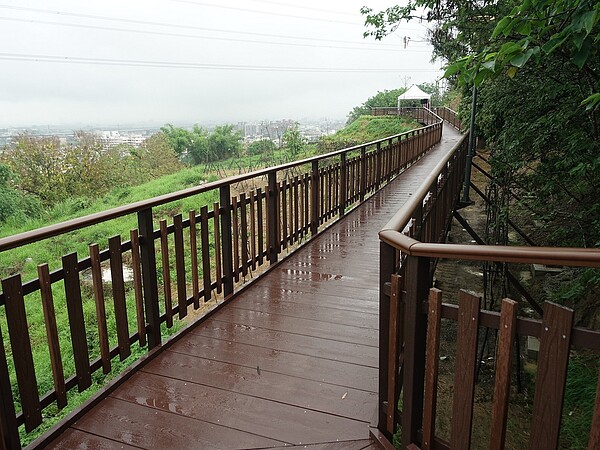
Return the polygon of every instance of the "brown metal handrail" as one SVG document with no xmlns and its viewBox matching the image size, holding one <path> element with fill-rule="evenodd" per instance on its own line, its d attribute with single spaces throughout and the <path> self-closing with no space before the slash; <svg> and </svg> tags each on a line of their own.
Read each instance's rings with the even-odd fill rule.
<svg viewBox="0 0 600 450">
<path fill-rule="evenodd" d="M 413 219 L 417 209 L 429 192 L 431 184 L 435 182 L 450 159 L 467 137 L 465 136 L 438 164 L 431 173 L 423 182 L 420 187 L 384 227 L 379 234 L 381 240 L 407 255 L 440 258 L 503 262 L 530 263 L 553 265 L 600 267 L 600 249 L 516 246 L 468 245 L 421 242 L 402 233 Z"/>
</svg>

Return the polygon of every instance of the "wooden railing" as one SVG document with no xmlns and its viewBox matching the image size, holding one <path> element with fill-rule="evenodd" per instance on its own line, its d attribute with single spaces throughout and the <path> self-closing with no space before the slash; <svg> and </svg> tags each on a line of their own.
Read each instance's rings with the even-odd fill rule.
<svg viewBox="0 0 600 450">
<path fill-rule="evenodd" d="M 371 114 L 375 116 L 386 116 L 390 115 L 395 116 L 410 116 L 419 119 L 419 115 L 423 111 L 427 111 L 426 109 L 417 107 L 371 107 Z M 456 112 L 449 108 L 445 107 L 434 107 L 430 110 L 457 129 L 460 130 L 463 128 Z"/>
<path fill-rule="evenodd" d="M 464 293 L 458 307 L 447 304 L 431 309 L 427 304 L 436 260 L 441 258 L 459 261 L 470 260 L 495 262 L 600 267 L 600 249 L 588 249 L 473 245 L 443 244 L 458 199 L 464 174 L 468 136 L 466 134 L 439 164 L 409 201 L 394 216 L 380 233 L 380 327 L 379 414 L 377 429 L 372 433 L 384 447 L 391 445 L 392 437 L 401 430 L 402 448 L 469 448 L 472 426 L 474 367 L 477 356 L 472 349 L 479 326 L 503 331 L 505 323 L 497 312 L 480 310 L 479 302 Z M 572 327 L 572 311 L 547 302 L 544 306 L 542 321 L 519 318 L 511 331 L 518 336 L 534 336 L 542 339 L 530 439 L 530 448 L 557 449 L 568 356 L 571 347 L 586 348 L 600 353 L 600 332 Z M 435 419 L 437 360 L 432 355 L 437 345 L 435 328 L 439 317 L 458 320 L 460 329 L 461 317 L 474 321 L 466 335 L 458 338 L 462 363 L 455 374 L 454 399 L 451 442 L 445 442 L 435 436 Z M 507 388 L 506 359 L 512 356 L 509 349 L 498 349 L 496 376 L 498 393 L 494 399 L 495 422 L 490 432 L 490 448 L 503 448 L 506 429 Z M 597 397 L 589 448 L 600 448 L 600 392 Z"/>
<path fill-rule="evenodd" d="M 3 279 L 0 301 L 8 330 L 0 333 L 0 448 L 20 448 L 19 427 L 27 434 L 42 424 L 45 410 L 65 407 L 75 389 L 80 392 L 103 382 L 104 376 L 114 369 L 116 359 L 130 361 L 159 346 L 175 321 L 183 319 L 202 303 L 216 298 L 229 299 L 254 271 L 276 263 L 280 255 L 315 235 L 398 175 L 441 139 L 442 120 L 430 111 L 415 110 L 411 113 L 428 126 L 399 135 L 307 159 L 221 180 L 50 226 L 0 239 L 0 253 L 28 249 L 34 254 L 41 242 L 66 248 L 61 261 L 44 261 L 37 266 L 37 277 L 23 283 L 21 272 Z M 113 236 L 99 236 L 94 244 L 78 243 L 70 238 L 72 231 L 126 219 L 138 224 Z M 182 212 L 176 202 L 191 198 L 200 208 Z M 48 364 L 43 365 L 33 353 L 44 350 Z M 59 315 L 69 324 L 68 329 L 59 329 Z M 238 191 L 250 182 L 253 186 L 245 192 Z"/>
</svg>

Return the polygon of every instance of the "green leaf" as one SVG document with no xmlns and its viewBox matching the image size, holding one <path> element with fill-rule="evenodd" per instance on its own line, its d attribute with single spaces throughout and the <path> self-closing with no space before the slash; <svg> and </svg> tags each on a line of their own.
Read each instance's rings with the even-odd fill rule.
<svg viewBox="0 0 600 450">
<path fill-rule="evenodd" d="M 495 69 L 496 61 L 494 60 L 491 61 L 483 62 L 482 67 L 492 72 L 495 72 Z"/>
<path fill-rule="evenodd" d="M 498 22 L 498 23 L 492 34 L 492 39 L 496 38 L 499 35 L 505 32 L 505 31 L 512 20 L 512 17 L 508 16 L 506 16 Z"/>
<path fill-rule="evenodd" d="M 514 57 L 510 60 L 510 63 L 514 66 L 520 68 L 524 66 L 524 65 L 530 58 L 533 55 L 534 51 L 533 49 L 529 49 L 524 53 L 518 55 Z"/>
<path fill-rule="evenodd" d="M 446 78 L 451 76 L 455 74 L 460 71 L 461 71 L 463 64 L 459 63 L 454 63 L 447 67 L 443 76 Z"/>
<path fill-rule="evenodd" d="M 575 52 L 572 58 L 572 62 L 581 70 L 585 64 L 588 58 L 592 48 L 592 41 L 590 37 L 587 37 L 580 49 Z"/>
<path fill-rule="evenodd" d="M 557 48 L 564 43 L 568 36 L 568 34 L 564 33 L 560 33 L 555 35 L 546 42 L 542 47 L 543 51 L 547 54 L 551 53 Z M 560 35 L 563 34 L 565 35 Z"/>
<path fill-rule="evenodd" d="M 600 93 L 594 93 L 581 102 L 581 106 L 586 105 L 586 110 L 590 110 L 598 108 L 599 105 L 600 107 Z"/>
<path fill-rule="evenodd" d="M 512 79 L 516 74 L 518 70 L 517 67 L 512 66 L 514 67 L 509 67 L 507 71 L 507 75 Z"/>
</svg>

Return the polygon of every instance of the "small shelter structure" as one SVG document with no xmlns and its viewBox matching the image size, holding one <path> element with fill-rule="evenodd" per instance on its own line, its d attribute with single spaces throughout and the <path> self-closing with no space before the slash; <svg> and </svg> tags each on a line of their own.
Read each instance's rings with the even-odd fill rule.
<svg viewBox="0 0 600 450">
<path fill-rule="evenodd" d="M 408 90 L 398 97 L 398 108 L 402 107 L 400 102 L 404 100 L 415 101 L 416 104 L 417 99 L 423 106 L 429 107 L 429 103 L 431 96 L 430 94 L 426 93 L 420 89 L 417 85 L 412 85 Z"/>
</svg>

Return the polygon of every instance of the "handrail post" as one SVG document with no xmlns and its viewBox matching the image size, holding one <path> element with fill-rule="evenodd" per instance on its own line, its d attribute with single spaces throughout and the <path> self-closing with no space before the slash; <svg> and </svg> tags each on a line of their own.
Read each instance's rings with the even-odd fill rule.
<svg viewBox="0 0 600 450">
<path fill-rule="evenodd" d="M 311 182 L 311 223 L 310 225 L 311 229 L 311 233 L 313 236 L 317 234 L 319 223 L 319 172 L 318 161 L 312 161 Z"/>
<path fill-rule="evenodd" d="M 223 268 L 223 292 L 225 298 L 233 293 L 234 279 L 233 275 L 232 234 L 232 211 L 231 200 L 230 185 L 225 185 L 220 188 L 220 206 L 224 210 L 220 212 L 221 236 L 221 249 Z"/>
<path fill-rule="evenodd" d="M 387 401 L 389 379 L 388 378 L 389 370 L 388 364 L 389 340 L 389 328 L 390 324 L 389 311 L 390 299 L 384 292 L 385 284 L 390 282 L 392 274 L 395 272 L 396 258 L 396 251 L 394 247 L 380 240 L 379 294 L 379 379 L 378 414 L 378 429 L 391 441 L 393 436 L 387 430 L 387 418 L 389 413 L 389 409 L 397 406 L 395 405 L 389 405 Z"/>
<path fill-rule="evenodd" d="M 367 180 L 366 167 L 367 167 L 366 160 L 366 147 L 362 146 L 360 150 L 361 151 L 360 158 L 360 202 L 364 201 L 366 193 Z"/>
<path fill-rule="evenodd" d="M 268 259 L 271 265 L 278 261 L 278 254 L 280 250 L 279 231 L 279 191 L 277 179 L 277 174 L 274 170 L 268 173 L 268 211 L 269 215 L 267 219 L 269 222 L 268 249 Z"/>
<path fill-rule="evenodd" d="M 161 339 L 157 271 L 156 258 L 154 240 L 154 230 L 152 214 L 152 208 L 148 208 L 138 212 L 139 243 L 141 252 L 141 262 L 144 298 L 144 304 L 146 316 L 148 349 L 150 350 L 161 344 Z"/>
<path fill-rule="evenodd" d="M 382 179 L 382 170 L 383 172 L 382 165 L 382 155 L 381 142 L 379 141 L 376 145 L 376 156 L 377 154 L 376 161 L 376 189 L 379 189 L 381 185 Z"/>
<path fill-rule="evenodd" d="M 340 182 L 339 205 L 339 216 L 340 218 L 344 217 L 347 200 L 347 156 L 345 152 L 341 154 L 340 165 Z"/>
<path fill-rule="evenodd" d="M 404 324 L 404 338 L 403 396 L 402 419 L 402 449 L 418 441 L 418 432 L 421 426 L 423 409 L 426 339 L 426 317 L 422 312 L 422 302 L 427 299 L 430 282 L 430 276 L 429 272 L 430 262 L 429 258 L 407 256 L 406 261 L 406 296 L 404 308 L 405 319 Z"/>
</svg>

